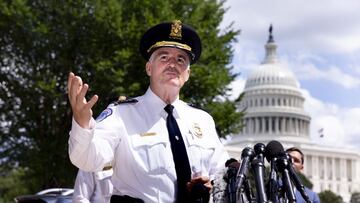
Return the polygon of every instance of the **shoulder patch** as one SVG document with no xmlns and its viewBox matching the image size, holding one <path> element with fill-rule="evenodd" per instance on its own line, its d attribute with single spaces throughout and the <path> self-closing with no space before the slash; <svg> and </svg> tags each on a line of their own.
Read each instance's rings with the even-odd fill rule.
<svg viewBox="0 0 360 203">
<path fill-rule="evenodd" d="M 102 121 L 109 116 L 112 115 L 113 111 L 111 108 L 108 108 L 106 109 L 102 112 L 100 114 L 96 119 L 96 122 L 100 122 Z"/>
<path fill-rule="evenodd" d="M 116 101 L 111 104 L 114 104 L 114 106 L 121 104 L 131 103 L 135 103 L 139 101 L 138 100 L 134 98 L 127 98 L 124 96 L 120 96 L 117 101 Z"/>
</svg>

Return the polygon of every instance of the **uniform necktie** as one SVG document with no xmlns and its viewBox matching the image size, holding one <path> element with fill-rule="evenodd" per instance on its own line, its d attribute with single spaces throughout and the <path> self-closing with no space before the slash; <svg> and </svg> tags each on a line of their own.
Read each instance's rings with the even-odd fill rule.
<svg viewBox="0 0 360 203">
<path fill-rule="evenodd" d="M 190 181 L 191 177 L 191 171 L 187 153 L 183 139 L 179 128 L 175 118 L 174 119 L 173 112 L 174 106 L 168 104 L 164 109 L 168 114 L 166 121 L 166 123 L 169 135 L 169 139 L 171 144 L 171 148 L 175 165 L 177 180 L 178 189 L 177 196 L 177 202 L 186 202 L 186 197 L 188 196 L 186 187 L 186 183 Z"/>
</svg>

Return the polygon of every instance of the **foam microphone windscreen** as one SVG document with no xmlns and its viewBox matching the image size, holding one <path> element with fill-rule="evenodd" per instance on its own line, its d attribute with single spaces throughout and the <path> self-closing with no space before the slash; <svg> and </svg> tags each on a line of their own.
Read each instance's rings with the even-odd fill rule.
<svg viewBox="0 0 360 203">
<path fill-rule="evenodd" d="M 268 162 L 270 162 L 273 158 L 278 157 L 283 151 L 284 153 L 284 149 L 281 143 L 275 140 L 273 140 L 269 142 L 265 148 L 265 156 Z"/>
</svg>

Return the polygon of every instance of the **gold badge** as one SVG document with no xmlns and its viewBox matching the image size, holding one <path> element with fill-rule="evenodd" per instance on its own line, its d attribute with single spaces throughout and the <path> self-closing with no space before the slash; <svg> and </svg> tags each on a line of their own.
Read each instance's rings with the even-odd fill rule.
<svg viewBox="0 0 360 203">
<path fill-rule="evenodd" d="M 169 37 L 171 38 L 178 39 L 182 39 L 182 22 L 179 20 L 174 20 L 171 26 L 171 31 Z"/>
<path fill-rule="evenodd" d="M 196 137 L 201 138 L 203 137 L 203 134 L 199 125 L 200 124 L 194 123 L 193 126 L 193 132 Z"/>
</svg>

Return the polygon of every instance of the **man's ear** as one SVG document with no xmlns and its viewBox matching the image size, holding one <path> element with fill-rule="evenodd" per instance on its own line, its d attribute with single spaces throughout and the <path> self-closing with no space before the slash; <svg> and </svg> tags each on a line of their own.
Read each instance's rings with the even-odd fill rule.
<svg viewBox="0 0 360 203">
<path fill-rule="evenodd" d="M 151 64 L 152 63 L 148 62 L 146 64 L 146 72 L 148 76 L 151 76 Z"/>
<path fill-rule="evenodd" d="M 190 76 L 191 71 L 190 66 L 189 69 L 188 67 L 186 71 L 188 72 L 188 73 L 185 79 L 185 82 L 187 82 Z"/>
</svg>

